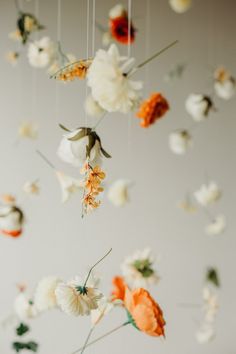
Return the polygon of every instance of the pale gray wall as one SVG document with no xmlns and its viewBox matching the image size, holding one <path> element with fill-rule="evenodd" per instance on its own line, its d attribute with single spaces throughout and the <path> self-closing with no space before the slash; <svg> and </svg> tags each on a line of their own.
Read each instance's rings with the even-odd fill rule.
<svg viewBox="0 0 236 354">
<path fill-rule="evenodd" d="M 177 15 L 169 8 L 167 0 L 151 0 L 150 37 L 146 46 L 146 0 L 133 0 L 133 18 L 138 29 L 137 40 L 131 52 L 140 62 L 145 56 L 145 51 L 148 46 L 151 53 L 177 38 L 181 43 L 150 65 L 148 70 L 141 71 L 136 76 L 146 80 L 146 92 L 161 90 L 168 98 L 171 104 L 171 110 L 167 117 L 148 130 L 141 129 L 136 118 L 130 118 L 131 126 L 128 134 L 128 117 L 116 114 L 109 115 L 98 130 L 103 140 L 104 147 L 112 154 L 113 160 L 103 162 L 109 182 L 123 176 L 135 181 L 130 205 L 123 209 L 115 209 L 105 200 L 99 211 L 81 221 L 79 195 L 66 205 L 60 204 L 60 192 L 52 172 L 35 153 L 35 148 L 39 148 L 59 167 L 70 173 L 77 172 L 60 162 L 55 153 L 61 134 L 58 121 L 72 128 L 84 123 L 83 102 L 85 95 L 84 83 L 76 82 L 64 86 L 60 84 L 57 91 L 55 81 L 49 79 L 43 70 L 36 71 L 36 85 L 34 75 L 26 60 L 22 60 L 17 68 L 13 68 L 2 59 L 1 64 L 0 95 L 1 99 L 0 159 L 1 163 L 0 193 L 15 193 L 25 210 L 27 221 L 24 235 L 19 241 L 0 237 L 0 268 L 1 290 L 0 315 L 7 315 L 10 310 L 16 293 L 15 284 L 20 281 L 26 281 L 32 289 L 41 277 L 50 274 L 56 274 L 66 279 L 73 275 L 86 273 L 87 267 L 112 246 L 113 254 L 98 268 L 104 277 L 104 290 L 109 291 L 111 277 L 119 271 L 119 265 L 123 258 L 135 249 L 149 245 L 154 252 L 163 256 L 158 269 L 163 280 L 152 292 L 163 308 L 167 323 L 166 340 L 152 339 L 131 328 L 127 328 L 87 351 L 89 353 L 114 353 L 211 354 L 235 354 L 235 245 L 235 234 L 236 222 L 234 214 L 235 188 L 235 98 L 229 102 L 215 101 L 220 111 L 194 131 L 195 145 L 188 155 L 179 158 L 170 152 L 167 143 L 168 133 L 175 128 L 188 127 L 192 125 L 191 119 L 184 110 L 184 101 L 188 93 L 203 91 L 207 93 L 211 92 L 210 69 L 219 64 L 225 64 L 236 76 L 235 61 L 235 16 L 236 4 L 234 0 L 195 0 L 193 8 L 184 15 Z M 83 342 L 89 327 L 89 319 L 73 318 L 56 311 L 42 316 L 33 323 L 33 337 L 42 342 L 40 354 L 69 354 Z M 176 208 L 176 204 L 184 195 L 186 191 L 197 189 L 203 181 L 205 172 L 219 183 L 224 192 L 223 198 L 213 211 L 226 213 L 228 227 L 225 234 L 213 239 L 204 235 L 203 228 L 208 221 L 203 212 L 191 217 Z M 203 273 L 207 265 L 214 265 L 219 268 L 222 281 L 220 297 L 221 308 L 217 320 L 217 338 L 210 345 L 200 346 L 195 340 L 194 333 L 201 315 L 199 310 L 181 308 L 178 304 L 182 302 L 200 303 Z M 73 52 L 79 57 L 86 57 L 86 0 L 62 0 L 62 42 L 67 52 Z M 2 58 L 7 50 L 15 45 L 6 36 L 14 28 L 15 12 L 12 0 L 0 0 L 1 29 L 0 34 L 0 51 Z M 48 28 L 47 33 L 56 40 L 57 0 L 39 0 L 39 17 Z M 18 146 L 14 146 L 18 124 L 25 119 L 38 121 L 40 125 L 40 136 L 36 142 L 23 141 Z M 183 61 L 189 64 L 183 79 L 172 86 L 165 84 L 162 77 L 174 63 Z M 39 178 L 43 190 L 39 198 L 23 199 L 21 187 L 25 180 Z M 108 11 L 117 1 L 97 0 L 96 19 L 104 24 Z M 123 314 L 116 311 L 101 326 L 96 333 L 100 333 L 122 322 Z M 8 348 L 11 335 L 10 331 L 1 334 L 0 349 L 1 354 L 12 353 Z M 101 45 L 100 34 L 96 32 L 96 49 Z M 33 9 L 34 1 L 25 4 L 26 9 Z M 36 103 L 32 93 L 36 89 Z"/>
</svg>

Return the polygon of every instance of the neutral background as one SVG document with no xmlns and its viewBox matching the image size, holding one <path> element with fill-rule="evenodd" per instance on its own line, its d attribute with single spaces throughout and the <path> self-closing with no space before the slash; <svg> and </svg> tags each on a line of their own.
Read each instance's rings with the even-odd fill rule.
<svg viewBox="0 0 236 354">
<path fill-rule="evenodd" d="M 234 213 L 235 203 L 235 98 L 228 102 L 215 99 L 218 110 L 209 120 L 194 129 L 194 147 L 185 157 L 179 157 L 171 153 L 168 147 L 168 135 L 173 129 L 193 126 L 193 121 L 184 110 L 184 102 L 189 92 L 212 93 L 211 77 L 213 68 L 222 63 L 236 75 L 235 62 L 235 18 L 236 2 L 232 0 L 195 0 L 192 9 L 181 16 L 171 10 L 167 0 L 132 0 L 132 17 L 138 30 L 137 39 L 131 50 L 138 62 L 175 39 L 179 39 L 180 43 L 153 63 L 148 68 L 137 73 L 137 77 L 144 80 L 146 95 L 157 90 L 163 92 L 170 101 L 171 110 L 165 118 L 149 129 L 140 129 L 138 120 L 132 115 L 110 114 L 98 129 L 104 145 L 114 158 L 104 162 L 108 183 L 120 178 L 127 178 L 135 182 L 131 192 L 131 203 L 122 209 L 115 209 L 105 198 L 100 210 L 81 220 L 80 195 L 75 196 L 66 206 L 61 204 L 59 187 L 52 171 L 34 152 L 37 147 L 59 168 L 77 177 L 78 171 L 63 163 L 56 157 L 56 151 L 61 135 L 58 122 L 72 128 L 84 124 L 86 118 L 83 109 L 85 94 L 85 82 L 76 82 L 66 85 L 50 80 L 44 70 L 32 69 L 23 55 L 16 69 L 4 61 L 5 52 L 16 47 L 8 38 L 8 33 L 15 29 L 16 14 L 13 1 L 0 0 L 1 29 L 0 34 L 1 69 L 0 92 L 1 101 L 0 158 L 1 163 L 0 184 L 0 193 L 14 193 L 25 212 L 27 220 L 23 237 L 15 240 L 0 236 L 0 316 L 4 317 L 11 313 L 17 282 L 26 282 L 32 290 L 40 278 L 46 275 L 60 275 L 64 280 L 78 274 L 84 275 L 91 264 L 113 246 L 112 255 L 97 269 L 103 276 L 102 289 L 109 294 L 112 275 L 119 273 L 122 260 L 136 249 L 150 246 L 161 259 L 157 266 L 162 281 L 151 292 L 162 306 L 167 323 L 165 340 L 151 338 L 131 328 L 127 328 L 87 350 L 88 353 L 111 353 L 214 354 L 235 354 L 236 299 L 235 282 L 235 237 L 236 221 Z M 69 354 L 83 343 L 89 327 L 90 318 L 72 318 L 58 311 L 51 311 L 32 322 L 32 337 L 41 343 L 40 354 Z M 224 213 L 227 218 L 227 231 L 222 235 L 212 238 L 205 235 L 203 229 L 209 221 L 205 214 L 188 215 L 176 207 L 187 191 L 192 192 L 204 182 L 206 174 L 221 186 L 224 194 L 222 200 L 212 209 L 212 213 Z M 222 283 L 220 294 L 220 310 L 217 319 L 217 337 L 212 343 L 200 346 L 194 336 L 201 319 L 200 308 L 182 308 L 181 303 L 200 304 L 205 268 L 210 265 L 218 267 Z M 72 52 L 78 57 L 86 57 L 86 0 L 62 0 L 61 42 L 66 52 Z M 44 33 L 57 40 L 57 0 L 39 0 L 39 19 L 48 27 Z M 23 120 L 37 121 L 40 127 L 39 138 L 36 142 L 26 141 L 16 142 L 18 125 Z M 165 83 L 163 77 L 173 65 L 180 62 L 188 63 L 183 79 L 171 85 Z M 106 25 L 108 11 L 117 2 L 105 0 L 96 0 L 96 20 Z M 23 182 L 40 178 L 41 193 L 39 197 L 24 197 L 22 190 Z M 97 330 L 98 334 L 118 325 L 125 319 L 123 313 L 118 310 L 111 314 Z M 9 329 L 0 335 L 0 354 L 10 354 L 9 344 L 13 337 L 13 330 Z M 22 2 L 25 10 L 34 11 L 35 2 Z M 101 35 L 96 31 L 96 48 L 101 47 Z M 121 50 L 125 55 L 127 48 L 122 46 Z M 89 45 L 91 54 L 91 35 Z"/>
</svg>

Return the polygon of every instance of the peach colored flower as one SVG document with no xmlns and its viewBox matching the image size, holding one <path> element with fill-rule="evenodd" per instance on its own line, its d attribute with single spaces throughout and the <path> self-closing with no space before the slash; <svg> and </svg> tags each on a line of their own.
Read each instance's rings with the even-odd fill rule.
<svg viewBox="0 0 236 354">
<path fill-rule="evenodd" d="M 169 109 L 169 105 L 167 100 L 159 93 L 153 93 L 150 97 L 150 98 L 144 101 L 141 105 L 138 112 L 137 113 L 137 117 L 143 119 L 143 121 L 139 124 L 143 127 L 148 127 L 152 124 L 154 124 L 156 120 L 162 118 Z"/>
<path fill-rule="evenodd" d="M 81 60 L 77 62 L 70 64 L 63 69 L 59 71 L 58 75 L 56 74 L 55 73 L 55 78 L 62 81 L 73 81 L 75 78 L 80 79 L 84 79 L 86 76 L 88 70 L 92 62 L 92 59 L 87 59 L 85 60 Z"/>
<path fill-rule="evenodd" d="M 118 300 L 124 301 L 126 288 L 127 286 L 124 281 L 123 277 L 117 276 L 113 278 L 112 283 L 113 284 L 112 299 L 113 301 Z"/>
<path fill-rule="evenodd" d="M 151 336 L 165 336 L 164 328 L 165 324 L 165 321 L 163 317 L 163 313 L 160 307 L 151 296 L 148 291 L 142 288 L 137 289 L 130 291 L 128 287 L 126 287 L 124 303 L 125 306 L 132 318 L 137 328 L 141 331 Z"/>
</svg>

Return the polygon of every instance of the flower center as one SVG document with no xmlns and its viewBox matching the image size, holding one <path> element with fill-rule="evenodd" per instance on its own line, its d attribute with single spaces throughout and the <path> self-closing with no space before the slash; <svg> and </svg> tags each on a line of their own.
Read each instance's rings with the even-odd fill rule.
<svg viewBox="0 0 236 354">
<path fill-rule="evenodd" d="M 84 286 L 76 286 L 75 289 L 82 295 L 87 295 L 88 291 L 88 288 Z"/>
<path fill-rule="evenodd" d="M 154 274 L 154 270 L 152 268 L 152 262 L 149 261 L 151 260 L 146 259 L 144 260 L 136 260 L 133 264 L 133 265 L 140 274 L 145 278 L 147 278 Z"/>
</svg>

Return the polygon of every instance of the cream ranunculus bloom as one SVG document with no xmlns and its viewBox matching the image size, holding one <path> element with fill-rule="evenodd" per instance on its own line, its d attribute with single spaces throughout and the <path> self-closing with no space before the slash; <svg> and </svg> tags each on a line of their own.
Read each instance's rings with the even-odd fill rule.
<svg viewBox="0 0 236 354">
<path fill-rule="evenodd" d="M 65 127 L 62 128 L 67 130 L 63 137 L 61 141 L 57 152 L 59 157 L 65 162 L 69 163 L 76 167 L 82 167 L 89 158 L 89 163 L 93 165 L 100 164 L 102 155 L 108 158 L 112 157 L 103 149 L 100 138 L 95 131 L 91 128 L 79 128 L 72 131 L 68 131 Z"/>
<path fill-rule="evenodd" d="M 127 180 L 123 179 L 119 179 L 112 184 L 109 189 L 108 192 L 107 196 L 109 200 L 114 206 L 118 207 L 122 207 L 129 202 L 129 188 L 131 184 L 131 182 Z"/>
<path fill-rule="evenodd" d="M 186 110 L 195 121 L 202 121 L 206 119 L 213 108 L 213 103 L 210 97 L 200 94 L 190 94 L 187 99 L 185 103 L 185 106 Z"/>
<path fill-rule="evenodd" d="M 220 67 L 215 71 L 214 76 L 214 88 L 217 95 L 219 97 L 225 100 L 229 100 L 230 99 L 235 95 L 236 87 L 236 82 L 235 78 L 231 75 L 229 71 L 222 67 Z"/>
<path fill-rule="evenodd" d="M 52 61 L 55 55 L 56 50 L 55 45 L 51 40 L 49 37 L 44 37 L 37 41 L 35 41 L 30 43 L 28 49 L 28 57 L 30 65 L 34 67 L 40 68 L 44 68 L 48 66 Z"/>
<path fill-rule="evenodd" d="M 169 146 L 172 152 L 173 152 L 178 155 L 182 155 L 186 153 L 189 148 L 192 147 L 193 144 L 191 135 L 185 130 L 179 130 L 181 131 L 177 131 L 170 133 L 169 138 Z"/>
<path fill-rule="evenodd" d="M 98 50 L 87 73 L 88 85 L 91 89 L 91 92 L 94 99 L 103 109 L 109 112 L 116 112 L 127 113 L 136 108 L 140 100 L 142 86 L 142 82 L 132 80 L 127 73 L 135 60 L 120 56 L 117 46 L 113 43 L 107 51 L 102 49 Z"/>
<path fill-rule="evenodd" d="M 221 197 L 222 193 L 218 186 L 215 182 L 212 181 L 207 184 L 203 184 L 200 188 L 200 189 L 195 192 L 194 195 L 198 203 L 204 206 L 207 206 L 218 201 Z"/>
<path fill-rule="evenodd" d="M 38 311 L 41 312 L 57 307 L 57 303 L 56 299 L 55 290 L 57 286 L 61 281 L 62 280 L 57 277 L 53 276 L 50 276 L 43 278 L 38 284 L 35 291 L 34 298 L 34 303 Z"/>
<path fill-rule="evenodd" d="M 14 309 L 17 316 L 21 321 L 23 321 L 31 319 L 37 316 L 38 315 L 38 311 L 31 298 L 24 292 L 20 292 L 17 296 L 14 303 Z"/>
<path fill-rule="evenodd" d="M 75 278 L 65 283 L 63 282 L 59 283 L 55 291 L 57 302 L 62 311 L 69 315 L 79 316 L 88 315 L 92 312 L 90 311 L 98 308 L 99 301 L 103 296 L 99 289 L 95 286 L 89 281 L 86 287 L 83 286 L 84 283 L 81 278 L 75 276 Z"/>
</svg>

